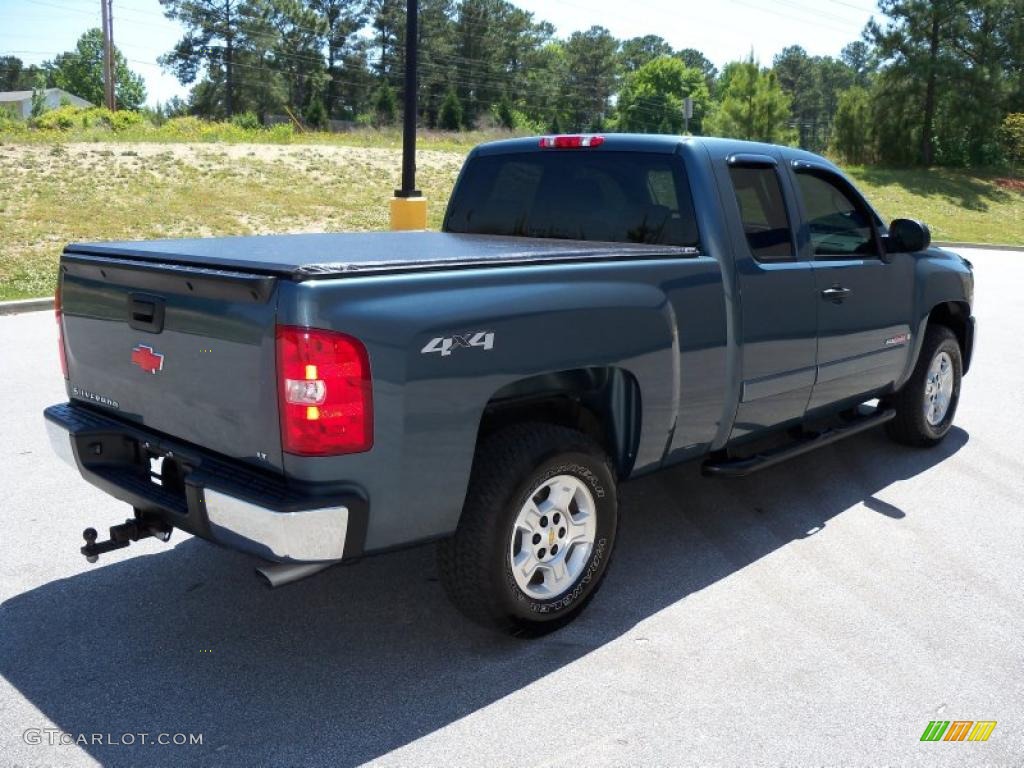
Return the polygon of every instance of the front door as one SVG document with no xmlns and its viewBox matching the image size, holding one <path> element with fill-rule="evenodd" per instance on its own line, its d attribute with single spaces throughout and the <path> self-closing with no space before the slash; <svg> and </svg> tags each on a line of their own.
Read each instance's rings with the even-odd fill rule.
<svg viewBox="0 0 1024 768">
<path fill-rule="evenodd" d="M 904 253 L 883 259 L 876 217 L 858 192 L 843 178 L 827 168 L 798 164 L 794 174 L 807 233 L 807 256 L 813 259 L 817 298 L 818 334 L 817 375 L 808 411 L 831 406 L 838 402 L 864 400 L 891 385 L 903 373 L 910 347 L 910 309 L 912 305 L 913 258 Z"/>
</svg>

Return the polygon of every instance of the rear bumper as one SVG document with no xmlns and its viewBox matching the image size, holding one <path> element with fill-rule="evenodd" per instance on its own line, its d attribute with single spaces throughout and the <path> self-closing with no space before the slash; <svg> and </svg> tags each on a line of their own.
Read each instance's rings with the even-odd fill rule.
<svg viewBox="0 0 1024 768">
<path fill-rule="evenodd" d="M 279 562 L 319 562 L 352 558 L 363 554 L 369 507 L 364 494 L 350 484 L 314 485 L 291 482 L 114 418 L 87 406 L 68 403 L 49 407 L 44 412 L 45 425 L 55 452 L 92 484 L 137 509 L 153 514 L 171 525 L 227 547 L 255 554 Z M 161 484 L 155 483 L 151 471 L 151 459 L 162 459 L 164 468 Z"/>
</svg>

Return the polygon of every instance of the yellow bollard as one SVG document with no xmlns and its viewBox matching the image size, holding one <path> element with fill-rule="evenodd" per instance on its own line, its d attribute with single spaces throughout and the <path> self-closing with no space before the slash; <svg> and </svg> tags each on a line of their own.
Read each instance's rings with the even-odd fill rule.
<svg viewBox="0 0 1024 768">
<path fill-rule="evenodd" d="M 391 230 L 422 230 L 427 228 L 427 197 L 419 196 L 417 197 L 393 197 L 390 202 L 390 224 Z"/>
</svg>

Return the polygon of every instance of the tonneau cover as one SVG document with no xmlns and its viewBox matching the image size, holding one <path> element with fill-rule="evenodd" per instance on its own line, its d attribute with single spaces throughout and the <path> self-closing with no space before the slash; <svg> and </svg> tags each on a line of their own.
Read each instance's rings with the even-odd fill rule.
<svg viewBox="0 0 1024 768">
<path fill-rule="evenodd" d="M 158 240 L 137 242 L 76 243 L 66 246 L 65 253 L 120 258 L 285 276 L 302 280 L 360 274 L 460 267 L 478 267 L 545 262 L 606 260 L 616 258 L 684 257 L 697 255 L 697 249 L 673 246 L 489 236 L 417 231 L 404 232 L 329 233 Z"/>
</svg>

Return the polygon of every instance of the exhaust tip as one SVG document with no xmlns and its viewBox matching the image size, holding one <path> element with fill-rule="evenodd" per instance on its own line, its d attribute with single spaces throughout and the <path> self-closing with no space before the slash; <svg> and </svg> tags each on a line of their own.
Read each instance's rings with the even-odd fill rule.
<svg viewBox="0 0 1024 768">
<path fill-rule="evenodd" d="M 326 562 L 302 563 L 270 563 L 256 567 L 256 572 L 269 588 L 276 588 L 310 576 L 323 570 L 335 564 L 340 561 L 324 561 Z"/>
</svg>

